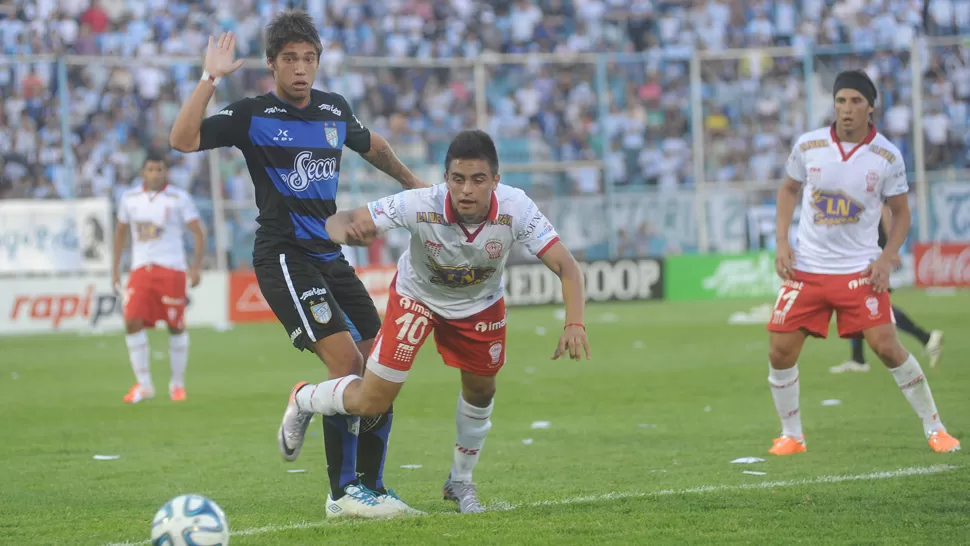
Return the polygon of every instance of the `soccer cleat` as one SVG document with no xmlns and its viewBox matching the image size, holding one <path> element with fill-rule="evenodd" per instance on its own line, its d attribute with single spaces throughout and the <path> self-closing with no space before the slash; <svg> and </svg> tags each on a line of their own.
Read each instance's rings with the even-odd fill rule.
<svg viewBox="0 0 970 546">
<path fill-rule="evenodd" d="M 170 386 L 170 399 L 173 401 L 185 401 L 186 397 L 185 388 L 182 386 Z"/>
<path fill-rule="evenodd" d="M 344 488 L 345 495 L 337 500 L 333 500 L 332 495 L 328 495 L 326 506 L 326 518 L 331 519 L 345 517 L 376 518 L 388 518 L 403 515 L 399 506 L 380 501 L 376 493 L 360 485 L 349 485 Z"/>
<path fill-rule="evenodd" d="M 471 482 L 454 481 L 449 474 L 449 477 L 444 484 L 443 489 L 444 499 L 458 502 L 459 512 L 464 514 L 471 513 L 483 513 L 485 511 L 479 500 L 475 484 Z"/>
<path fill-rule="evenodd" d="M 930 334 L 930 338 L 924 348 L 925 352 L 929 357 L 930 363 L 930 368 L 935 367 L 941 358 L 942 348 L 943 332 L 939 330 L 933 330 Z"/>
<path fill-rule="evenodd" d="M 773 445 L 769 452 L 771 454 L 781 456 L 791 455 L 805 452 L 807 449 L 803 436 L 801 440 L 786 436 L 782 436 L 773 440 Z"/>
<path fill-rule="evenodd" d="M 943 430 L 937 430 L 931 434 L 928 440 L 930 446 L 934 452 L 941 453 L 950 453 L 960 451 L 960 442 Z"/>
<path fill-rule="evenodd" d="M 391 489 L 387 489 L 385 494 L 378 494 L 377 497 L 379 502 L 396 507 L 402 515 L 411 515 L 415 516 L 424 515 L 428 515 L 424 512 L 413 508 L 406 503 Z"/>
<path fill-rule="evenodd" d="M 135 404 L 145 400 L 149 400 L 155 397 L 155 393 L 153 387 L 149 386 L 145 386 L 137 382 L 128 392 L 123 399 L 124 403 L 131 404 Z"/>
<path fill-rule="evenodd" d="M 282 421 L 278 431 L 278 446 L 285 461 L 295 461 L 299 454 L 305 438 L 305 433 L 314 414 L 307 412 L 301 412 L 298 408 L 295 398 L 297 391 L 308 383 L 300 382 L 292 389 Z"/>
<path fill-rule="evenodd" d="M 870 370 L 870 366 L 865 363 L 860 363 L 853 360 L 849 360 L 839 365 L 830 367 L 830 372 L 834 374 L 839 374 L 847 372 L 867 372 Z"/>
</svg>

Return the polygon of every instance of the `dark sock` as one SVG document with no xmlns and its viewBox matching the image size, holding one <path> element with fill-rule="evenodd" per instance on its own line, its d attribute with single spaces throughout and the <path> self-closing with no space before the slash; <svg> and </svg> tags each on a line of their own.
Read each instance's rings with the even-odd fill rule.
<svg viewBox="0 0 970 546">
<path fill-rule="evenodd" d="M 852 353 L 852 360 L 859 363 L 865 363 L 864 356 L 864 346 L 863 339 L 859 338 L 851 338 L 850 341 Z"/>
<path fill-rule="evenodd" d="M 383 481 L 383 474 L 389 437 L 393 421 L 393 405 L 387 412 L 376 419 L 366 418 L 361 418 L 361 430 L 358 447 L 358 462 L 357 467 L 361 477 L 361 482 L 364 486 L 381 494 L 387 494 Z"/>
<path fill-rule="evenodd" d="M 327 468 L 331 489 L 331 497 L 336 500 L 344 496 L 344 487 L 357 483 L 356 462 L 358 447 L 358 434 L 360 418 L 355 416 L 339 415 L 324 417 L 323 422 L 323 428 Z"/>
<path fill-rule="evenodd" d="M 902 310 L 894 306 L 892 309 L 896 319 L 897 328 L 902 331 L 907 333 L 916 338 L 920 341 L 922 345 L 926 345 L 930 339 L 930 334 L 921 328 Z"/>
</svg>

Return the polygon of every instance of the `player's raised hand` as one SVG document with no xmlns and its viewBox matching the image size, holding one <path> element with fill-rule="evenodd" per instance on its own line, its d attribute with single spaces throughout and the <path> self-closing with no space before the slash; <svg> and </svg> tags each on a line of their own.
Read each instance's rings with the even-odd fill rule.
<svg viewBox="0 0 970 546">
<path fill-rule="evenodd" d="M 212 37 L 209 37 L 206 54 L 203 66 L 205 71 L 214 77 L 220 78 L 236 70 L 244 63 L 244 59 L 234 60 L 236 41 L 233 32 L 225 32 L 220 35 L 217 41 Z"/>
<path fill-rule="evenodd" d="M 580 360 L 583 352 L 585 352 L 586 359 L 590 360 L 590 350 L 587 336 L 584 325 L 579 324 L 569 324 L 564 329 L 555 352 L 552 359 L 555 360 L 568 352 L 571 359 L 576 360 Z"/>
<path fill-rule="evenodd" d="M 776 271 L 780 278 L 784 280 L 789 280 L 793 278 L 794 253 L 790 245 L 786 242 L 777 245 L 776 252 Z"/>
</svg>

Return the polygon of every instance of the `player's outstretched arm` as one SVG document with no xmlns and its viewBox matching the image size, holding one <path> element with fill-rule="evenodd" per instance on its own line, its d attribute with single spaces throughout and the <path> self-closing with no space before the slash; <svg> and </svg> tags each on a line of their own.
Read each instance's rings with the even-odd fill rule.
<svg viewBox="0 0 970 546">
<path fill-rule="evenodd" d="M 577 360 L 581 359 L 581 352 L 585 351 L 586 359 L 590 359 L 590 350 L 584 324 L 584 318 L 585 296 L 583 275 L 574 257 L 562 243 L 557 241 L 543 253 L 540 258 L 545 265 L 562 280 L 562 292 L 566 314 L 565 318 L 566 324 L 558 345 L 552 359 L 556 359 L 568 352 L 572 359 Z"/>
<path fill-rule="evenodd" d="M 355 246 L 370 246 L 380 233 L 367 207 L 361 207 L 350 211 L 341 211 L 328 218 L 326 222 L 326 231 L 333 243 Z"/>
<path fill-rule="evenodd" d="M 399 182 L 404 189 L 411 189 L 429 187 L 425 183 L 418 179 L 400 160 L 396 155 L 388 142 L 381 136 L 371 131 L 370 136 L 370 149 L 360 155 L 375 167 L 387 174 Z"/>
<path fill-rule="evenodd" d="M 201 128 L 205 110 L 215 91 L 215 81 L 204 77 L 200 82 L 188 100 L 181 108 L 171 129 L 169 142 L 172 148 L 184 153 L 200 150 L 201 138 Z M 244 63 L 244 59 L 234 60 L 235 38 L 232 32 L 225 32 L 215 41 L 210 35 L 203 67 L 211 78 L 218 79 L 236 70 Z"/>
</svg>

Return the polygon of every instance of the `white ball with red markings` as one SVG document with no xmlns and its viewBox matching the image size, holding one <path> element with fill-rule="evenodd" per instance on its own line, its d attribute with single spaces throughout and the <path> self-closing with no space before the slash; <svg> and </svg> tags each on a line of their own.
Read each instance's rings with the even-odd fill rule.
<svg viewBox="0 0 970 546">
<path fill-rule="evenodd" d="M 152 546 L 229 546 L 229 528 L 228 521 L 222 509 L 209 498 L 194 494 L 180 495 L 166 503 L 156 514 L 153 520 L 151 532 Z"/>
</svg>

